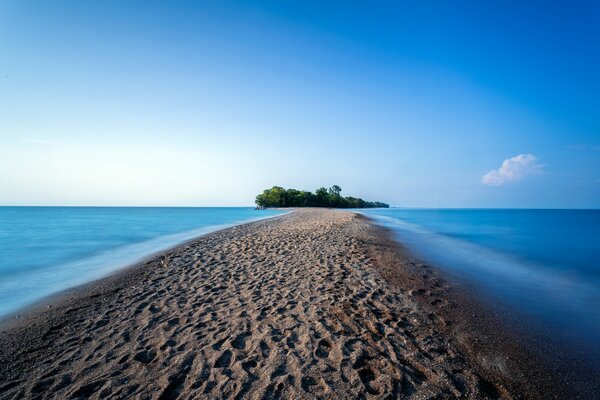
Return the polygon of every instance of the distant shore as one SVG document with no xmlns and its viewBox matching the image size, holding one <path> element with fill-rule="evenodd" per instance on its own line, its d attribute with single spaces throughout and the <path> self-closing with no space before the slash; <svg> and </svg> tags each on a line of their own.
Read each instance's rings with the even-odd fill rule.
<svg viewBox="0 0 600 400">
<path fill-rule="evenodd" d="M 250 223 L 215 232 L 169 250 L 131 268 L 49 299 L 53 307 L 33 307 L 21 319 L 3 323 L 0 335 L 0 398 L 59 397 L 63 398 L 188 397 L 211 398 L 262 397 L 305 398 L 408 398 L 412 397 L 519 398 L 568 398 L 562 383 L 537 363 L 517 341 L 468 297 L 455 292 L 434 269 L 411 258 L 392 239 L 388 231 L 351 212 L 320 209 L 304 209 L 272 219 Z"/>
</svg>

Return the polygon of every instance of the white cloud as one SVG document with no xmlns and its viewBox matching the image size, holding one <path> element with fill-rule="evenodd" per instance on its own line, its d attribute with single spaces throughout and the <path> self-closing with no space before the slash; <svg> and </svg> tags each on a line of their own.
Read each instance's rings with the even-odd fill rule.
<svg viewBox="0 0 600 400">
<path fill-rule="evenodd" d="M 496 170 L 492 170 L 482 177 L 482 184 L 498 186 L 507 182 L 517 180 L 533 173 L 541 171 L 543 165 L 538 163 L 538 158 L 531 154 L 518 154 L 520 155 L 504 160 L 500 168 Z"/>
</svg>

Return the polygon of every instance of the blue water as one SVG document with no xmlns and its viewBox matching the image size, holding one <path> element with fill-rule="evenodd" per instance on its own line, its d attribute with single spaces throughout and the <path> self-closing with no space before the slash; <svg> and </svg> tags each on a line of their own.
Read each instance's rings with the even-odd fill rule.
<svg viewBox="0 0 600 400">
<path fill-rule="evenodd" d="M 363 210 L 363 212 L 394 231 L 398 239 L 422 259 L 443 269 L 452 275 L 476 285 L 489 300 L 510 306 L 534 320 L 565 335 L 575 337 L 595 345 L 600 345 L 600 210 L 568 210 L 420 209 Z"/>
<path fill-rule="evenodd" d="M 206 233 L 244 222 L 277 215 L 283 212 L 274 210 L 255 210 L 251 208 L 181 208 L 93 207 L 0 207 L 0 316 L 9 314 L 50 294 L 105 276 L 118 269 L 131 264 L 151 254 Z"/>
</svg>

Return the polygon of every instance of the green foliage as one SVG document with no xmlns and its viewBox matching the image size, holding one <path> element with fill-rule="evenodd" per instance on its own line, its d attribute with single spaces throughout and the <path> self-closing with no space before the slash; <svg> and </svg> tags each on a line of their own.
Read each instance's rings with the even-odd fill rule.
<svg viewBox="0 0 600 400">
<path fill-rule="evenodd" d="M 315 193 L 293 189 L 287 189 L 277 186 L 265 190 L 256 197 L 256 205 L 261 208 L 274 207 L 320 207 L 343 208 L 389 208 L 389 205 L 381 202 L 369 202 L 359 198 L 341 196 L 342 189 L 338 185 L 334 185 L 329 189 L 322 187 L 316 190 Z"/>
</svg>

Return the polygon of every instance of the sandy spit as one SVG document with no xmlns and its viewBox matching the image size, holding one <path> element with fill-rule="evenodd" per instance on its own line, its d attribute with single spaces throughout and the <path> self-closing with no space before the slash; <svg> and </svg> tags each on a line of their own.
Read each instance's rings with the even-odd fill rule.
<svg viewBox="0 0 600 400">
<path fill-rule="evenodd" d="M 284 216 L 222 230 L 192 241 L 118 274 L 70 292 L 58 300 L 13 324 L 4 324 L 0 337 L 0 399 L 47 398 L 135 399 L 240 398 L 433 399 L 540 398 L 545 397 L 528 378 L 528 361 L 515 358 L 516 349 L 493 346 L 493 339 L 487 340 L 487 347 L 474 345 L 483 334 L 459 316 L 465 311 L 460 300 L 451 300 L 449 286 L 429 267 L 411 259 L 366 218 L 350 212 L 326 210 L 300 210 Z"/>
</svg>

